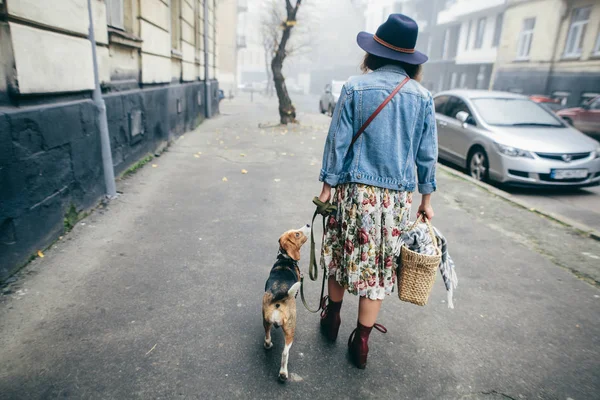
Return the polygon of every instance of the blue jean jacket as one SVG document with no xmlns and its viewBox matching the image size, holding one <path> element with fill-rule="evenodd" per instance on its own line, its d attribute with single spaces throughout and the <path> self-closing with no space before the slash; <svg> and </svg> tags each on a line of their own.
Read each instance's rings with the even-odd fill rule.
<svg viewBox="0 0 600 400">
<path fill-rule="evenodd" d="M 396 190 L 414 192 L 418 176 L 418 191 L 423 194 L 429 194 L 436 190 L 435 169 L 438 152 L 434 105 L 431 94 L 416 81 L 410 80 L 376 117 L 351 148 L 349 147 L 353 137 L 362 125 L 400 82 L 406 77 L 406 73 L 401 67 L 391 65 L 382 67 L 371 73 L 350 78 L 343 88 L 335 109 L 325 145 L 321 170 L 319 180 L 325 182 L 334 187 L 340 184 L 352 182 Z"/>
</svg>

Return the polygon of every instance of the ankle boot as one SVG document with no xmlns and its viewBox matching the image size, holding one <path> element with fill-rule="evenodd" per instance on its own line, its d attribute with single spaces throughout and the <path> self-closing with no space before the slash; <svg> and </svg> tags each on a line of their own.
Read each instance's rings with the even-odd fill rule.
<svg viewBox="0 0 600 400">
<path fill-rule="evenodd" d="M 352 333 L 348 342 L 350 356 L 353 362 L 359 369 L 363 369 L 366 367 L 369 348 L 368 347 L 368 342 L 369 336 L 373 328 L 374 327 L 382 333 L 386 333 L 387 329 L 379 324 L 375 324 L 371 327 L 367 327 L 357 322 L 357 328 Z"/>
<path fill-rule="evenodd" d="M 327 302 L 327 305 L 323 307 L 323 311 L 321 313 L 321 318 L 320 322 L 321 328 L 322 333 L 331 341 L 335 341 L 337 338 L 339 329 L 341 322 L 340 312 L 342 304 L 342 301 L 338 302 L 335 302 L 330 299 L 328 295 L 323 299 L 323 303 Z"/>
</svg>

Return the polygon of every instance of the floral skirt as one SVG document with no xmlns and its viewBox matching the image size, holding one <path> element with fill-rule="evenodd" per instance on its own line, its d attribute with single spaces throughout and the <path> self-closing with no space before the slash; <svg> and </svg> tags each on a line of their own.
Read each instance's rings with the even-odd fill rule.
<svg viewBox="0 0 600 400">
<path fill-rule="evenodd" d="M 396 191 L 362 184 L 351 183 L 337 186 L 331 202 L 337 206 L 337 213 L 328 218 L 324 234 L 321 255 L 321 266 L 328 269 L 328 276 L 333 276 L 339 284 L 346 288 L 349 293 L 366 297 L 373 300 L 379 300 L 392 293 L 396 280 L 396 271 L 394 251 L 399 235 L 407 228 L 412 200 L 412 193 Z"/>
</svg>

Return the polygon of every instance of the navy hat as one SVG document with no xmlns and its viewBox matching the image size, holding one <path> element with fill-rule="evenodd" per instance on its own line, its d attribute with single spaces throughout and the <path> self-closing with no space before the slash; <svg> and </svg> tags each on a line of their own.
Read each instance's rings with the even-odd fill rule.
<svg viewBox="0 0 600 400">
<path fill-rule="evenodd" d="M 368 53 L 377 56 L 410 64 L 417 65 L 425 63 L 428 59 L 427 55 L 415 50 L 415 46 L 418 34 L 418 26 L 416 22 L 409 17 L 402 14 L 391 14 L 386 22 L 379 26 L 375 35 L 365 32 L 360 32 L 357 37 L 357 42 L 360 47 Z"/>
</svg>

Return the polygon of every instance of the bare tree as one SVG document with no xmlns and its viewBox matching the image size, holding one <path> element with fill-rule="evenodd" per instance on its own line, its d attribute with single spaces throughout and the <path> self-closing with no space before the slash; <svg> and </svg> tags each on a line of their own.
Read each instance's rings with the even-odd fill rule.
<svg viewBox="0 0 600 400">
<path fill-rule="evenodd" d="M 271 62 L 271 68 L 273 75 L 273 79 L 279 102 L 279 111 L 281 124 L 287 124 L 296 121 L 296 115 L 295 108 L 292 103 L 285 84 L 285 79 L 282 72 L 284 60 L 288 54 L 286 47 L 291 36 L 292 30 L 296 24 L 296 16 L 303 0 L 297 0 L 293 6 L 291 0 L 285 0 L 285 20 L 279 19 L 281 21 L 279 25 L 281 32 L 280 38 L 275 42 L 273 58 Z M 278 15 L 275 7 L 274 16 Z"/>
</svg>

